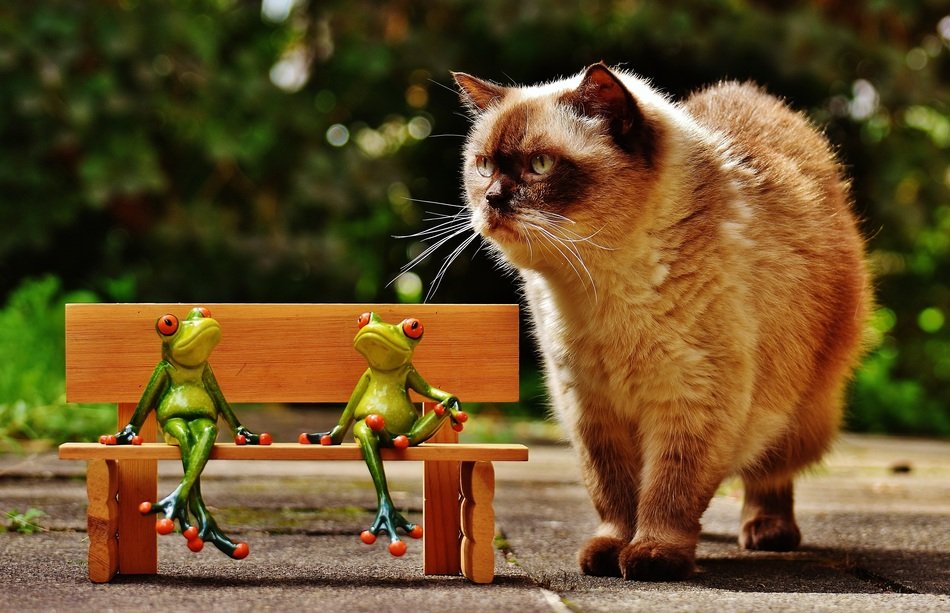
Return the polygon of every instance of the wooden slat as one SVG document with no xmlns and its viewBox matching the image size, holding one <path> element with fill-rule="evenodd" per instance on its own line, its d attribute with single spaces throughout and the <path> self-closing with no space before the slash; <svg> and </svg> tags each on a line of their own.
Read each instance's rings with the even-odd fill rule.
<svg viewBox="0 0 950 613">
<path fill-rule="evenodd" d="M 229 402 L 344 402 L 367 364 L 352 346 L 358 315 L 372 309 L 386 321 L 396 323 L 407 317 L 418 317 L 425 327 L 425 335 L 415 352 L 413 363 L 430 384 L 454 393 L 464 402 L 514 402 L 518 400 L 518 310 L 516 305 L 432 305 L 304 304 L 204 304 L 222 326 L 222 339 L 209 360 Z M 68 402 L 137 402 L 160 356 L 160 341 L 153 327 L 157 318 L 168 312 L 184 318 L 194 304 L 70 304 L 66 306 L 66 366 L 67 398 Z"/>
<path fill-rule="evenodd" d="M 424 443 L 404 450 L 390 449 L 380 449 L 381 457 L 388 461 L 402 460 L 411 461 L 528 461 L 528 448 L 519 444 L 480 444 Z M 293 443 L 277 443 L 267 446 L 239 446 L 232 443 L 217 443 L 209 457 L 213 460 L 363 460 L 362 452 L 355 443 L 328 446 Z M 124 445 L 109 446 L 96 443 L 65 443 L 59 446 L 59 458 L 63 460 L 92 460 L 96 459 L 121 460 L 174 460 L 180 458 L 179 447 L 160 443 L 146 443 L 138 446 Z"/>
</svg>

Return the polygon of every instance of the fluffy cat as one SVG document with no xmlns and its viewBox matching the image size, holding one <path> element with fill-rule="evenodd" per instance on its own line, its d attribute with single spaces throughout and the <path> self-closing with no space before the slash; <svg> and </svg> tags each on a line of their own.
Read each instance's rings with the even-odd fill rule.
<svg viewBox="0 0 950 613">
<path fill-rule="evenodd" d="M 746 549 L 783 551 L 797 548 L 801 538 L 793 513 L 793 475 L 822 456 L 839 428 L 844 389 L 861 352 L 863 329 L 871 304 L 871 289 L 847 186 L 827 141 L 803 117 L 751 84 L 721 83 L 676 104 L 633 74 L 597 63 L 574 77 L 539 86 L 505 87 L 458 72 L 453 75 L 475 120 L 465 146 L 463 176 L 472 225 L 519 274 L 542 355 L 551 401 L 579 456 L 601 526 L 577 555 L 583 573 L 641 580 L 679 580 L 693 573 L 701 516 L 722 479 L 740 475 L 745 491 L 738 543 Z"/>
</svg>

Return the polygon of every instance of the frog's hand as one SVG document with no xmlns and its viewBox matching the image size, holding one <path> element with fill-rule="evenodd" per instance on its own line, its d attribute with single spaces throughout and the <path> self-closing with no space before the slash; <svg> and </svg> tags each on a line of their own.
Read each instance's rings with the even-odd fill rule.
<svg viewBox="0 0 950 613">
<path fill-rule="evenodd" d="M 138 435 L 136 429 L 132 424 L 128 424 L 124 429 L 113 435 L 102 435 L 99 439 L 100 444 L 113 445 L 140 445 L 142 442 L 142 437 Z"/>
<path fill-rule="evenodd" d="M 258 434 L 253 433 L 241 424 L 235 430 L 235 444 L 240 445 L 244 445 L 248 444 L 253 445 L 270 445 L 272 442 L 272 437 L 269 433 L 265 432 Z"/>
<path fill-rule="evenodd" d="M 433 410 L 438 416 L 447 415 L 450 420 L 452 428 L 458 432 L 463 430 L 463 425 L 468 419 L 468 414 L 461 410 L 461 406 L 458 400 L 455 396 L 450 396 L 448 399 L 435 405 Z"/>
<path fill-rule="evenodd" d="M 341 444 L 347 429 L 338 425 L 329 431 L 310 433 L 301 433 L 298 438 L 298 443 L 303 444 L 340 445 Z"/>
<path fill-rule="evenodd" d="M 449 413 L 449 416 L 452 423 L 452 427 L 458 431 L 462 431 L 462 426 L 469 418 L 468 414 L 463 411 L 460 403 L 456 397 L 453 396 L 443 403 Z"/>
</svg>

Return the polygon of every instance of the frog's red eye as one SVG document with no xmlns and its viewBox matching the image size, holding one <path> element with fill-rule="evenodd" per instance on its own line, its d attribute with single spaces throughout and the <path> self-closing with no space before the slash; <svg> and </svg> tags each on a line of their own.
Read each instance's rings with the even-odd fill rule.
<svg viewBox="0 0 950 613">
<path fill-rule="evenodd" d="M 179 321 L 177 317 L 170 314 L 166 314 L 159 318 L 156 323 L 156 328 L 161 335 L 170 336 L 177 332 L 179 325 Z"/>
<path fill-rule="evenodd" d="M 205 307 L 197 307 L 196 310 L 200 313 L 202 317 L 206 318 L 210 318 L 211 314 L 209 309 Z"/>
<path fill-rule="evenodd" d="M 370 322 L 371 318 L 371 313 L 365 312 L 359 316 L 358 321 L 358 328 L 362 328 Z"/>
<path fill-rule="evenodd" d="M 424 329 L 422 324 L 419 320 L 412 318 L 403 321 L 402 328 L 405 335 L 411 339 L 417 340 L 422 337 Z"/>
</svg>

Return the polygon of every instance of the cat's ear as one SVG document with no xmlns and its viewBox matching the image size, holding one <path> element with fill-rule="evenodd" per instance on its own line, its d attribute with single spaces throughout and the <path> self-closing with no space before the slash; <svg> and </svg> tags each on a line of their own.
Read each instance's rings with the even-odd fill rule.
<svg viewBox="0 0 950 613">
<path fill-rule="evenodd" d="M 615 141 L 625 149 L 631 149 L 639 135 L 644 124 L 644 118 L 636 101 L 617 75 L 602 62 L 588 67 L 578 87 L 570 96 L 571 101 L 576 109 L 585 116 L 602 118 L 606 120 L 611 134 Z"/>
<path fill-rule="evenodd" d="M 453 77 L 459 87 L 462 102 L 476 113 L 483 111 L 491 105 L 503 99 L 507 92 L 507 88 L 460 72 L 451 72 Z"/>
</svg>

